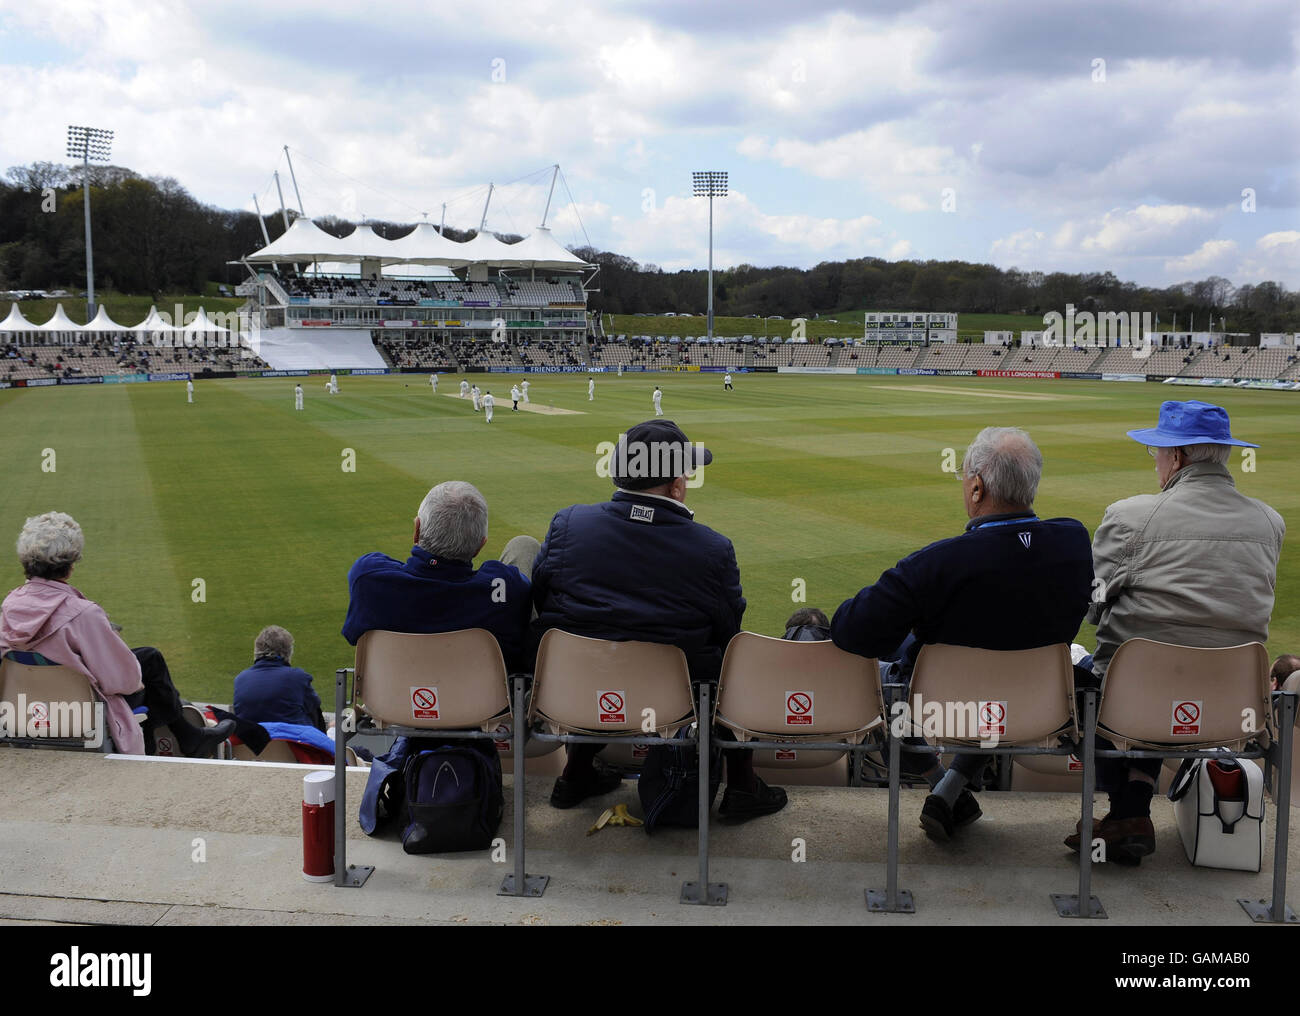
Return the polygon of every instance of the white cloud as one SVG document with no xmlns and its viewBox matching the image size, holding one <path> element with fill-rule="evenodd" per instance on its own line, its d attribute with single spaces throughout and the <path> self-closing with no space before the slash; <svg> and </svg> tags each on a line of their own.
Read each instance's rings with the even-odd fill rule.
<svg viewBox="0 0 1300 1016">
<path fill-rule="evenodd" d="M 1191 275 L 1204 276 L 1219 274 L 1227 268 L 1237 251 L 1238 245 L 1233 240 L 1213 240 L 1205 242 L 1196 250 L 1190 254 L 1165 262 L 1165 271 L 1173 276 L 1186 276 Z"/>
<path fill-rule="evenodd" d="M 1117 209 L 1107 212 L 1093 231 L 1082 237 L 1080 247 L 1086 251 L 1127 255 L 1151 253 L 1165 253 L 1186 236 L 1204 232 L 1213 226 L 1218 216 L 1206 210 L 1183 205 L 1167 205 L 1155 206 L 1143 204 L 1128 210 Z"/>
</svg>

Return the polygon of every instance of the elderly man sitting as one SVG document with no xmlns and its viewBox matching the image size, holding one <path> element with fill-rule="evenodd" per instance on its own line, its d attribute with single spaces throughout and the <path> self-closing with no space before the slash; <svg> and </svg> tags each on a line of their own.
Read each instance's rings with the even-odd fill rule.
<svg viewBox="0 0 1300 1016">
<path fill-rule="evenodd" d="M 18 557 L 28 581 L 7 596 L 0 608 L 0 654 L 29 654 L 39 661 L 65 666 L 82 673 L 105 704 L 107 726 L 118 751 L 125 754 L 152 754 L 154 729 L 164 724 L 172 730 L 182 751 L 190 757 L 208 756 L 235 731 L 235 721 L 226 720 L 211 728 L 196 728 L 183 718 L 182 703 L 161 653 L 154 648 L 129 649 L 103 609 L 69 584 L 69 578 L 84 549 L 84 536 L 78 523 L 66 513 L 51 512 L 27 519 L 17 541 Z M 146 705 L 149 714 L 143 728 L 136 723 L 132 710 Z"/>
<path fill-rule="evenodd" d="M 962 535 L 938 541 L 908 556 L 838 608 L 831 625 L 831 638 L 842 650 L 897 663 L 890 679 L 906 684 L 923 644 L 940 643 L 996 650 L 1022 650 L 1072 641 L 1087 609 L 1092 577 L 1092 563 L 1087 530 L 1079 521 L 1067 518 L 1040 520 L 1032 509 L 1042 470 L 1042 455 L 1027 433 L 1019 429 L 989 427 L 980 432 L 968 448 L 959 474 L 968 522 Z M 904 770 L 923 776 L 933 790 L 924 803 L 920 821 L 927 834 L 939 839 L 950 839 L 955 829 L 972 823 L 983 813 L 966 784 L 975 782 L 987 761 L 984 755 L 958 754 L 947 771 L 934 756 L 904 751 Z"/>
<path fill-rule="evenodd" d="M 1139 495 L 1111 504 L 1095 534 L 1092 551 L 1098 584 L 1088 618 L 1097 624 L 1097 648 L 1092 657 L 1081 660 L 1101 683 L 1116 649 L 1126 640 L 1139 637 L 1180 645 L 1221 648 L 1266 640 L 1285 525 L 1280 515 L 1265 503 L 1238 493 L 1227 465 L 1233 447 L 1259 447 L 1233 438 L 1224 408 L 1193 400 L 1163 402 L 1156 428 L 1126 432 L 1153 456 L 1161 493 Z M 1098 784 L 1110 792 L 1110 810 L 1094 833 L 1106 842 L 1108 858 L 1132 865 L 1155 850 L 1150 804 L 1161 763 L 1159 759 L 1101 761 Z M 1065 843 L 1076 851 L 1081 843 L 1077 830 Z"/>
<path fill-rule="evenodd" d="M 488 536 L 488 506 L 482 494 L 468 482 L 448 481 L 433 487 L 423 499 L 415 519 L 412 554 L 404 563 L 377 552 L 360 556 L 349 571 L 350 602 L 342 634 L 353 646 L 367 630 L 384 630 L 408 633 L 440 633 L 480 627 L 494 634 L 510 672 L 532 671 L 532 660 L 526 653 L 527 628 L 531 615 L 529 575 L 540 544 L 534 537 L 517 536 L 508 543 L 500 561 L 489 560 L 475 570 L 471 561 L 485 547 Z"/>
</svg>

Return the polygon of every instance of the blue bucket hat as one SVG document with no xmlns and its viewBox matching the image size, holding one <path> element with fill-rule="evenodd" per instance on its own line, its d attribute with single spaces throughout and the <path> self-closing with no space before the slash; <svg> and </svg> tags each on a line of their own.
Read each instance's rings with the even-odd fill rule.
<svg viewBox="0 0 1300 1016">
<path fill-rule="evenodd" d="M 1184 401 L 1165 401 L 1161 406 L 1156 428 L 1127 431 L 1127 436 L 1141 444 L 1153 447 L 1176 447 L 1201 444 L 1216 444 L 1255 448 L 1259 445 L 1237 440 L 1231 436 L 1227 411 L 1218 406 L 1194 400 Z"/>
</svg>

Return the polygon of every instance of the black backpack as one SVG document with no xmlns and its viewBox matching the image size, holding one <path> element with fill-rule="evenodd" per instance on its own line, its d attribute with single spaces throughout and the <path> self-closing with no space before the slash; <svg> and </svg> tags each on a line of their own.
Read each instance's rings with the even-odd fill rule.
<svg viewBox="0 0 1300 1016">
<path fill-rule="evenodd" d="M 501 762 L 492 742 L 460 741 L 412 753 L 405 762 L 402 781 L 405 790 L 403 848 L 407 854 L 439 853 L 488 849 L 500 826 L 504 805 Z"/>
<path fill-rule="evenodd" d="M 699 791 L 698 746 L 674 746 L 670 744 L 652 746 L 647 753 L 638 783 L 638 791 L 644 816 L 644 829 L 649 835 L 659 826 L 698 828 Z M 714 740 L 710 746 L 709 803 L 710 808 L 722 781 L 722 750 Z M 690 727 L 682 727 L 673 740 L 689 738 Z"/>
</svg>

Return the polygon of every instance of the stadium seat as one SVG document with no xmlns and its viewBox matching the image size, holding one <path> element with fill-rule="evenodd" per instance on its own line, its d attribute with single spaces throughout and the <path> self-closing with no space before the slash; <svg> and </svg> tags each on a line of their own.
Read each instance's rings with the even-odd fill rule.
<svg viewBox="0 0 1300 1016">
<path fill-rule="evenodd" d="M 0 732 L 0 742 L 21 746 L 95 751 L 109 753 L 115 751 L 107 726 L 100 732 L 93 727 L 93 722 L 104 718 L 104 709 L 95 707 L 100 702 L 88 680 L 83 674 L 69 667 L 53 664 L 21 663 L 6 654 L 0 661 L 0 701 L 11 707 L 15 730 Z M 92 719 L 92 727 L 78 731 L 81 737 L 16 736 L 21 703 L 29 725 L 38 717 L 33 712 L 33 705 L 44 706 L 47 732 L 59 725 L 61 715 L 66 717 L 66 711 L 50 707 L 52 703 L 74 704 L 79 711 L 76 723 L 80 726 L 88 714 Z M 86 743 L 99 740 L 99 745 L 87 748 Z"/>
<path fill-rule="evenodd" d="M 1225 648 L 1186 647 L 1136 637 L 1119 646 L 1109 665 L 1096 719 L 1097 731 L 1117 745 L 1115 750 L 1096 750 L 1097 757 L 1164 757 L 1194 757 L 1201 751 L 1225 748 L 1244 757 L 1268 757 L 1274 779 L 1289 783 L 1294 760 L 1291 748 L 1294 719 L 1283 733 L 1274 719 L 1270 693 L 1268 656 L 1262 643 L 1251 643 Z M 1239 901 L 1256 921 L 1280 920 L 1285 911 L 1285 849 L 1275 849 L 1273 901 Z M 1285 845 L 1289 826 L 1289 808 L 1277 807 L 1275 844 Z M 1295 699 L 1283 695 L 1288 711 L 1293 711 Z M 1276 799 L 1279 787 L 1275 782 L 1272 787 Z"/>
<path fill-rule="evenodd" d="M 717 723 L 735 732 L 741 739 L 727 750 L 744 750 L 747 742 L 781 742 L 789 746 L 778 748 L 753 748 L 755 767 L 785 772 L 791 770 L 816 771 L 822 785 L 845 785 L 848 781 L 846 767 L 837 763 L 848 753 L 847 745 L 860 743 L 867 730 L 883 722 L 884 710 L 877 662 L 844 652 L 829 641 L 798 642 L 743 631 L 731 639 L 724 656 L 718 690 Z M 846 748 L 829 750 L 801 746 L 842 742 Z M 793 708 L 787 701 L 801 695 Z"/>
<path fill-rule="evenodd" d="M 910 709 L 890 725 L 910 736 L 925 736 L 930 744 L 980 754 L 1069 754 L 1073 746 L 1060 744 L 1061 734 L 1072 740 L 1077 736 L 1073 669 L 1068 645 L 1060 644 L 1025 650 L 999 651 L 939 644 L 924 645 L 917 658 L 911 680 L 909 705 L 921 703 L 921 715 Z M 899 815 L 897 790 L 900 777 L 901 751 L 910 749 L 893 739 L 891 748 L 887 878 L 888 890 L 868 890 L 868 907 L 874 911 L 914 912 L 911 894 L 897 888 Z M 942 707 L 942 713 L 934 713 L 929 706 Z"/>
<path fill-rule="evenodd" d="M 1297 761 L 1298 753 L 1292 752 L 1292 774 L 1290 786 L 1290 802 L 1293 807 L 1300 806 L 1300 772 L 1296 772 L 1300 765 Z M 1300 694 L 1300 670 L 1289 676 L 1283 683 L 1281 690 L 1293 694 Z M 1300 713 L 1297 713 L 1296 724 L 1300 726 Z"/>
<path fill-rule="evenodd" d="M 693 721 L 698 710 L 692 696 L 690 677 L 684 653 L 678 647 L 644 642 L 616 642 L 584 637 L 552 628 L 542 638 L 537 657 L 532 698 L 528 714 L 530 727 L 539 720 L 553 731 L 530 736 L 563 743 L 605 743 L 620 740 L 643 742 L 650 733 L 668 738 Z M 684 883 L 680 902 L 719 905 L 726 903 L 726 886 L 708 883 L 708 813 L 699 826 L 700 881 Z M 708 723 L 700 723 L 696 737 L 676 740 L 679 746 L 708 741 Z M 523 808 L 516 812 L 516 857 L 522 856 Z M 517 801 L 521 800 L 523 779 L 516 776 Z M 708 765 L 708 751 L 700 751 L 701 768 Z M 708 687 L 701 689 L 702 698 L 709 701 Z"/>
<path fill-rule="evenodd" d="M 360 723 L 370 720 L 376 726 L 403 737 L 427 737 L 436 732 L 438 739 L 465 740 L 496 740 L 495 726 L 510 716 L 506 668 L 498 643 L 490 632 L 476 628 L 447 633 L 419 634 L 369 630 L 357 642 L 352 697 Z M 373 867 L 354 881 L 346 865 L 346 837 L 341 835 L 347 807 L 344 767 L 347 763 L 345 740 L 348 734 L 344 724 L 336 724 L 336 835 L 335 886 L 361 885 Z M 345 671 L 338 671 L 337 713 L 348 704 L 342 681 Z"/>
</svg>

